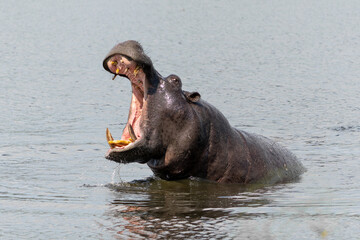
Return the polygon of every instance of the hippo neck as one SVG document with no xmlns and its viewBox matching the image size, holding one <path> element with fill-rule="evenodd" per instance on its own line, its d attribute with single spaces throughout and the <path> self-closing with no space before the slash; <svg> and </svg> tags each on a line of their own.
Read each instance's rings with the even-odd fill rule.
<svg viewBox="0 0 360 240">
<path fill-rule="evenodd" d="M 216 181 L 222 182 L 222 177 L 228 172 L 235 168 L 239 171 L 243 171 L 244 168 L 243 178 L 245 179 L 248 167 L 248 162 L 240 162 L 238 166 L 232 166 L 228 160 L 234 152 L 240 155 L 246 154 L 248 151 L 245 149 L 237 149 L 234 151 L 237 140 L 243 142 L 243 140 L 235 128 L 233 128 L 223 114 L 213 106 L 202 100 L 200 102 L 201 107 L 198 107 L 194 110 L 198 113 L 201 112 L 200 118 L 204 119 L 204 116 L 213 116 L 213 118 L 207 118 L 206 129 L 206 139 L 207 145 L 205 145 L 203 153 L 198 162 L 198 168 L 194 167 L 195 171 L 192 176 L 205 178 Z M 241 145 L 245 146 L 246 144 Z"/>
</svg>

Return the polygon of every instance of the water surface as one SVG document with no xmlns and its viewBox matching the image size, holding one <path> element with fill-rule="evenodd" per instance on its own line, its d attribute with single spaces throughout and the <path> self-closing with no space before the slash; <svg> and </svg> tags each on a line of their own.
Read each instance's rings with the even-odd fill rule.
<svg viewBox="0 0 360 240">
<path fill-rule="evenodd" d="M 0 239 L 11 239 L 252 239 L 356 239 L 360 233 L 360 158 L 360 67 L 360 33 L 358 29 L 360 7 L 356 1 L 230 1 L 226 3 L 214 1 L 184 1 L 178 2 L 134 1 L 42 1 L 1 2 L 0 61 L 0 107 L 2 111 L 0 118 Z M 111 81 L 111 77 L 102 67 L 102 59 L 114 44 L 128 39 L 135 39 L 141 42 L 159 72 L 166 76 L 174 72 L 182 78 L 184 90 L 200 92 L 203 98 L 221 110 L 233 126 L 270 137 L 288 148 L 300 158 L 308 170 L 298 182 L 268 186 L 251 185 L 247 186 L 217 184 L 197 179 L 168 182 L 152 178 L 152 174 L 145 164 L 120 165 L 103 159 L 108 147 L 105 140 L 105 129 L 109 126 L 114 136 L 119 136 L 126 121 L 130 102 L 130 86 L 126 79 Z"/>
</svg>

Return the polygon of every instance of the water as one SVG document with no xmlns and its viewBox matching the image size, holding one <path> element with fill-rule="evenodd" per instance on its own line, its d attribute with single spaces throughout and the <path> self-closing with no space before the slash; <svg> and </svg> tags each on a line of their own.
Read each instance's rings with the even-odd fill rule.
<svg viewBox="0 0 360 240">
<path fill-rule="evenodd" d="M 2 1 L 0 20 L 0 87 L 0 123 L 0 239 L 7 239 L 296 239 L 355 239 L 359 237 L 360 215 L 360 99 L 360 33 L 358 29 L 360 7 L 356 1 L 230 1 L 226 3 L 215 1 L 158 2 L 154 1 L 43 1 Z M 158 71 L 164 75 L 175 73 L 182 78 L 184 89 L 199 91 L 204 99 L 219 108 L 234 126 L 270 137 L 292 150 L 302 161 L 308 170 L 299 182 L 269 186 L 220 185 L 196 179 L 168 182 L 151 178 L 152 174 L 145 164 L 118 165 L 103 158 L 108 148 L 105 139 L 105 128 L 110 127 L 114 136 L 119 136 L 126 120 L 130 99 L 130 88 L 125 79 L 112 81 L 110 75 L 102 69 L 102 59 L 114 44 L 129 39 L 140 40 Z"/>
</svg>

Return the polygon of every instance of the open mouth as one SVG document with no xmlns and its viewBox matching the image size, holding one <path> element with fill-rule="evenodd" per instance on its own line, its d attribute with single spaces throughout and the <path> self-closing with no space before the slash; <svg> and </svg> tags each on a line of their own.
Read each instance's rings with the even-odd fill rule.
<svg viewBox="0 0 360 240">
<path fill-rule="evenodd" d="M 131 104 L 130 106 L 128 120 L 121 137 L 120 140 L 114 140 L 109 130 L 110 129 L 106 129 L 106 137 L 109 145 L 111 149 L 126 150 L 131 145 L 140 140 L 142 136 L 142 132 L 140 126 L 141 121 L 142 117 L 142 112 L 144 101 L 144 90 L 145 74 L 142 68 L 129 58 L 125 56 L 120 55 L 116 55 L 108 59 L 107 64 L 110 71 L 114 74 L 113 81 L 117 75 L 125 77 L 129 79 L 131 84 L 132 92 Z"/>
</svg>

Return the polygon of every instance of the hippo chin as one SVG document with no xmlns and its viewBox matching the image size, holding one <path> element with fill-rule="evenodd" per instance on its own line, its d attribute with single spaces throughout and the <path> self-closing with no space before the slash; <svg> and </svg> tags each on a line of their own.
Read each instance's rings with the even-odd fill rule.
<svg viewBox="0 0 360 240">
<path fill-rule="evenodd" d="M 122 163 L 147 163 L 156 176 L 168 180 L 173 180 L 191 177 L 197 177 L 224 183 L 272 183 L 283 182 L 297 179 L 305 170 L 300 161 L 290 152 L 276 143 L 262 136 L 248 133 L 231 127 L 229 123 L 220 111 L 200 98 L 200 93 L 183 91 L 180 78 L 174 74 L 164 78 L 155 69 L 150 58 L 145 54 L 140 44 L 135 41 L 126 41 L 115 46 L 104 59 L 103 65 L 106 70 L 114 74 L 114 78 L 119 75 L 129 79 L 132 87 L 132 99 L 127 124 L 124 129 L 120 140 L 114 140 L 110 133 L 107 129 L 107 138 L 110 148 L 106 155 L 107 159 Z"/>
</svg>

